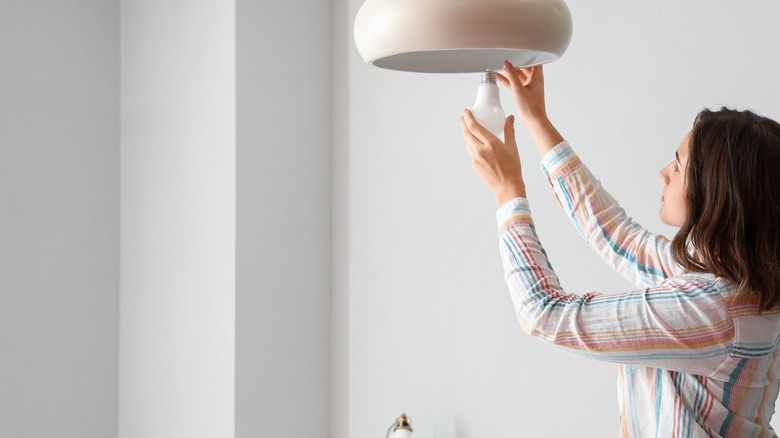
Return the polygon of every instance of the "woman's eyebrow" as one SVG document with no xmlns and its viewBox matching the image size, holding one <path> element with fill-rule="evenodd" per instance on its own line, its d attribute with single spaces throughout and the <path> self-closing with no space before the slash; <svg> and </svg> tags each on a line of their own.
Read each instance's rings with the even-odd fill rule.
<svg viewBox="0 0 780 438">
<path fill-rule="evenodd" d="M 677 162 L 681 164 L 679 158 L 678 152 L 676 150 L 675 155 Z"/>
</svg>

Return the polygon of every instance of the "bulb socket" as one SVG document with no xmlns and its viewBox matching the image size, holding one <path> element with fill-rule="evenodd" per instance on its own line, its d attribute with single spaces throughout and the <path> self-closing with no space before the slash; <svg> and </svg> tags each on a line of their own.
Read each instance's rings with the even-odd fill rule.
<svg viewBox="0 0 780 438">
<path fill-rule="evenodd" d="M 496 84 L 497 84 L 497 80 L 496 71 L 487 70 L 483 72 L 482 77 L 481 83 Z"/>
</svg>

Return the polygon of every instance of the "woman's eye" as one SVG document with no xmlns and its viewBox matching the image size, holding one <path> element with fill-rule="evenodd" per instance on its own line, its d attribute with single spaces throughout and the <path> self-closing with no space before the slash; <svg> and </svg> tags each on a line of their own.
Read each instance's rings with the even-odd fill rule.
<svg viewBox="0 0 780 438">
<path fill-rule="evenodd" d="M 675 162 L 674 167 L 675 172 L 679 172 L 679 168 L 677 164 Z"/>
</svg>

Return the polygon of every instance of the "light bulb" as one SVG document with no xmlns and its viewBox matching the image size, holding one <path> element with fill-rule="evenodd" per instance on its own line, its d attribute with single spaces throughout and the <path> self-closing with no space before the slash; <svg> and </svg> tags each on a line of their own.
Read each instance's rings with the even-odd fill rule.
<svg viewBox="0 0 780 438">
<path fill-rule="evenodd" d="M 499 90 L 496 80 L 496 72 L 487 70 L 482 74 L 482 81 L 478 88 L 476 102 L 471 110 L 477 121 L 489 131 L 500 138 L 503 137 L 506 116 L 500 102 Z"/>
</svg>

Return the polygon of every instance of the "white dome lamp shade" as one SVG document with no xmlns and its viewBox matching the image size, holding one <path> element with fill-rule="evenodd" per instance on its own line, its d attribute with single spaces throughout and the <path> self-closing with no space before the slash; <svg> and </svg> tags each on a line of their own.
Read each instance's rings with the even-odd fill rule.
<svg viewBox="0 0 780 438">
<path fill-rule="evenodd" d="M 366 0 L 358 12 L 354 25 L 355 43 L 360 54 L 366 62 L 381 68 L 414 72 L 439 73 L 463 73 L 502 69 L 503 60 L 508 60 L 516 66 L 532 66 L 556 60 L 562 56 L 568 47 L 572 31 L 571 13 L 563 0 Z"/>
</svg>

